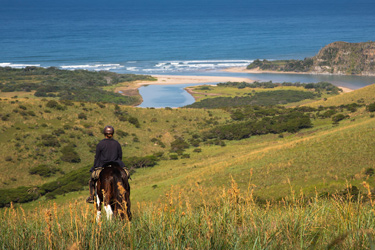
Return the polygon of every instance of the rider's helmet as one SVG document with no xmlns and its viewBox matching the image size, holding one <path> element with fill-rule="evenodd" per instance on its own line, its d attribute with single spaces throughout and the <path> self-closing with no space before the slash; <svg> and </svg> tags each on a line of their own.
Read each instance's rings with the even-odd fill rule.
<svg viewBox="0 0 375 250">
<path fill-rule="evenodd" d="M 114 132 L 115 132 L 113 127 L 109 125 L 105 127 L 103 131 L 104 136 L 105 135 L 108 134 L 112 134 L 113 136 Z"/>
</svg>

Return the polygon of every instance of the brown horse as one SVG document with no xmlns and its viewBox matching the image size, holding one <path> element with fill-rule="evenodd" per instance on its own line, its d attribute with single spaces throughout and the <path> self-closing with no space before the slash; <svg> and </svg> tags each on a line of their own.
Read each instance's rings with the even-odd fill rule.
<svg viewBox="0 0 375 250">
<path fill-rule="evenodd" d="M 130 194 L 130 186 L 128 181 L 128 177 L 124 169 L 117 165 L 107 165 L 101 172 L 95 186 L 96 205 L 97 211 L 97 221 L 100 220 L 101 212 L 102 202 L 104 202 L 104 207 L 108 219 L 111 219 L 113 214 L 118 215 L 124 220 L 125 215 L 124 211 L 126 211 L 129 221 L 132 219 L 131 209 Z"/>
</svg>

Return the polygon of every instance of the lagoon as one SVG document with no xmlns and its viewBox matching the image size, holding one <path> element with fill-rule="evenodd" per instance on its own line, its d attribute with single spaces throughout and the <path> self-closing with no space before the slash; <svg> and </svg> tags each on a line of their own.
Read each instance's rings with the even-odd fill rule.
<svg viewBox="0 0 375 250">
<path fill-rule="evenodd" d="M 247 77 L 251 79 L 259 81 L 288 82 L 314 83 L 324 81 L 330 82 L 335 85 L 352 89 L 358 89 L 375 83 L 375 76 L 357 76 L 335 75 L 300 74 L 290 74 L 258 73 L 260 74 L 248 73 L 214 72 L 210 72 L 210 75 L 223 76 L 228 76 Z M 216 83 L 196 83 L 186 84 L 164 85 L 149 85 L 140 87 L 139 92 L 143 99 L 143 102 L 137 107 L 148 108 L 152 107 L 155 108 L 162 108 L 169 107 L 173 108 L 182 107 L 194 103 L 194 99 L 184 88 L 191 86 L 195 86 L 207 84 L 218 84 Z"/>
<path fill-rule="evenodd" d="M 191 104 L 195 102 L 195 100 L 192 95 L 189 94 L 184 88 L 191 86 L 203 85 L 202 83 L 198 84 L 192 84 L 187 84 L 165 85 L 149 85 L 143 86 L 139 88 L 139 92 L 143 99 L 143 101 L 138 107 L 146 108 L 148 107 L 159 108 L 172 107 L 170 108 L 182 107 Z"/>
</svg>

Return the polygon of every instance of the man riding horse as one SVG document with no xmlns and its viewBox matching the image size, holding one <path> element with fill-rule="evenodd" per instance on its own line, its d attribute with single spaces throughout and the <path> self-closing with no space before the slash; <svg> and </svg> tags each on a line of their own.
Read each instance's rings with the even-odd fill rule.
<svg viewBox="0 0 375 250">
<path fill-rule="evenodd" d="M 89 180 L 90 195 L 85 202 L 92 203 L 94 202 L 95 178 L 94 179 L 93 174 L 97 169 L 101 169 L 106 166 L 112 165 L 117 165 L 125 169 L 125 165 L 122 161 L 122 150 L 121 146 L 118 141 L 113 139 L 114 132 L 114 128 L 111 126 L 106 126 L 103 131 L 105 138 L 98 143 L 96 147 L 96 153 L 95 157 L 94 166 L 89 170 L 92 174 L 90 181 Z"/>
</svg>

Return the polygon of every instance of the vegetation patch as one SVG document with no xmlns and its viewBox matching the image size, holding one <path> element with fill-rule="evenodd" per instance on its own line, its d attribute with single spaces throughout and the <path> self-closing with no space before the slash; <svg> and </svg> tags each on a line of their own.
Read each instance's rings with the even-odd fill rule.
<svg viewBox="0 0 375 250">
<path fill-rule="evenodd" d="M 62 172 L 63 173 L 60 168 L 55 167 L 46 165 L 47 164 L 42 164 L 40 165 L 39 165 L 30 169 L 29 172 L 30 174 L 34 175 L 38 175 L 42 177 L 50 177 L 54 175 L 58 172 Z"/>
<path fill-rule="evenodd" d="M 117 93 L 103 90 L 103 87 L 115 85 L 122 82 L 130 82 L 138 80 L 155 80 L 151 76 L 128 74 L 119 74 L 106 71 L 94 72 L 96 71 L 78 70 L 71 71 L 67 70 L 61 70 L 54 67 L 47 68 L 33 67 L 27 67 L 23 69 L 18 69 L 7 67 L 0 67 L 0 81 L 4 83 L 0 85 L 1 92 L 11 92 L 22 91 L 26 92 L 35 91 L 35 97 L 57 97 L 62 100 L 81 101 L 106 102 L 130 105 L 137 103 L 139 101 L 137 97 L 127 97 Z M 19 75 L 23 77 L 22 81 L 18 80 L 14 81 L 13 79 L 18 79 Z M 62 107 L 60 104 L 53 107 L 58 109 Z"/>
<path fill-rule="evenodd" d="M 307 99 L 311 99 L 315 97 L 314 93 L 304 91 L 286 90 L 276 90 L 274 91 L 258 92 L 251 96 L 222 97 L 218 97 L 206 99 L 194 103 L 184 107 L 191 108 L 215 108 L 236 107 L 250 105 L 276 105 L 289 103 L 296 102 Z"/>
</svg>

